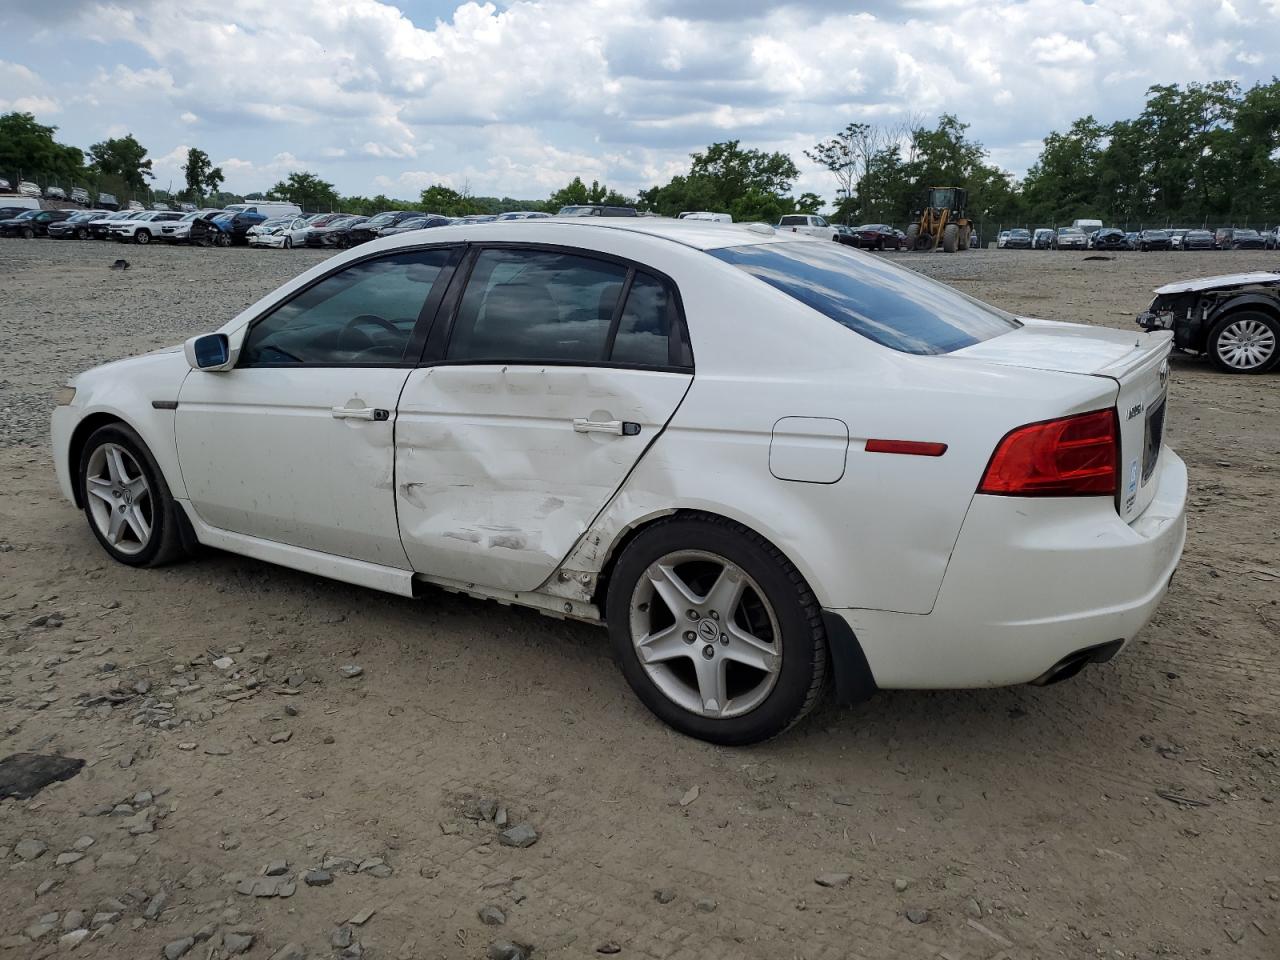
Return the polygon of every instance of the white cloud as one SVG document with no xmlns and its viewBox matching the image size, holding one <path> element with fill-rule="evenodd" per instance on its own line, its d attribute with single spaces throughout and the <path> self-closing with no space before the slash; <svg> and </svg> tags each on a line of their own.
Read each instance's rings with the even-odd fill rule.
<svg viewBox="0 0 1280 960">
<path fill-rule="evenodd" d="M 1103 122 L 1137 114 L 1148 85 L 1211 79 L 1270 80 L 1269 53 L 1280 45 L 1280 0 L 996 0 L 960 5 L 944 0 L 792 0 L 506 0 L 462 3 L 438 21 L 415 20 L 388 0 L 132 0 L 128 4 L 65 0 L 55 15 L 38 4 L 0 12 L 0 34 L 31 37 L 0 68 L 0 109 L 32 109 L 40 116 L 57 114 L 63 133 L 82 145 L 131 130 L 150 147 L 189 141 L 220 157 L 232 190 L 262 189 L 292 169 L 311 169 L 350 193 L 420 189 L 426 180 L 511 196 L 544 196 L 576 174 L 633 192 L 686 167 L 688 153 L 716 140 L 738 138 L 751 147 L 788 150 L 804 172 L 796 188 L 832 193 L 831 179 L 804 160 L 802 150 L 852 120 L 892 124 L 952 111 L 1016 173 L 1036 158 L 1039 138 L 1089 112 Z M 83 70 L 39 73 L 55 51 Z M 936 35 L 965 56 L 932 57 Z"/>
</svg>

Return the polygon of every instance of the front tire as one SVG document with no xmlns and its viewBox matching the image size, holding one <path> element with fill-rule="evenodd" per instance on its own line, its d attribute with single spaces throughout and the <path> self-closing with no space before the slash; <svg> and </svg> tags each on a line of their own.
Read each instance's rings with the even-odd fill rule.
<svg viewBox="0 0 1280 960">
<path fill-rule="evenodd" d="M 292 249 L 293 245 L 291 237 L 284 237 L 283 247 L 286 249 Z"/>
<path fill-rule="evenodd" d="M 138 230 L 135 235 L 134 242 L 140 245 L 145 245 L 150 243 L 152 238 L 150 232 L 146 230 Z"/>
<path fill-rule="evenodd" d="M 185 554 L 182 539 L 177 505 L 158 466 L 145 444 L 133 429 L 121 422 L 99 428 L 90 436 L 81 453 L 77 474 L 83 508 L 91 530 L 108 554 L 120 563 L 140 567 L 158 566 L 178 560 Z"/>
<path fill-rule="evenodd" d="M 741 525 L 722 518 L 700 515 L 662 520 L 641 532 L 623 551 L 612 574 L 606 600 L 607 620 L 614 653 L 631 688 L 646 706 L 663 721 L 688 736 L 723 745 L 746 745 L 774 737 L 799 721 L 818 703 L 827 676 L 827 645 L 819 604 L 802 576 L 775 546 Z"/>
<path fill-rule="evenodd" d="M 1233 312 L 1219 320 L 1210 331 L 1205 345 L 1212 363 L 1222 372 L 1252 374 L 1263 373 L 1275 366 L 1280 359 L 1280 320 L 1269 314 L 1248 310 Z"/>
<path fill-rule="evenodd" d="M 34 239 L 35 235 L 34 231 L 31 227 L 27 227 L 22 230 L 22 237 L 27 240 Z"/>
</svg>

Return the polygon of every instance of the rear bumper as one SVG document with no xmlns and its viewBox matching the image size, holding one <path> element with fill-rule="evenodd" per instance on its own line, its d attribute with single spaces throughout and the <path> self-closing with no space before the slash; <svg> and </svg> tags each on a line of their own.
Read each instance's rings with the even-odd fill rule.
<svg viewBox="0 0 1280 960">
<path fill-rule="evenodd" d="M 997 686 L 1037 681 L 1073 653 L 1119 640 L 1127 644 L 1152 617 L 1169 584 L 1185 544 L 1187 475 L 1184 462 L 1168 447 L 1162 453 L 1155 497 L 1133 524 L 1123 522 L 1110 499 L 1096 498 L 1034 500 L 976 495 L 960 533 L 932 613 L 925 615 L 850 609 L 831 611 L 850 625 L 879 688 L 949 688 Z"/>
</svg>

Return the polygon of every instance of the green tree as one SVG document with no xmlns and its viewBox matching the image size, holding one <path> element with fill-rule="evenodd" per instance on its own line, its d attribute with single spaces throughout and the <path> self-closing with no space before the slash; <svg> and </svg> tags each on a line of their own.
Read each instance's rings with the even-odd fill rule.
<svg viewBox="0 0 1280 960">
<path fill-rule="evenodd" d="M 1081 216 L 1100 215 L 1103 197 L 1099 181 L 1100 165 L 1107 130 L 1090 115 L 1075 121 L 1064 135 L 1053 131 L 1045 138 L 1039 159 L 1028 171 L 1024 184 L 1025 197 L 1036 222 L 1059 223 Z"/>
<path fill-rule="evenodd" d="M 795 202 L 795 211 L 808 214 L 816 214 L 823 206 L 824 202 L 820 196 L 811 192 L 804 192 Z"/>
<path fill-rule="evenodd" d="M 636 201 L 593 180 L 589 188 L 579 176 L 575 176 L 566 186 L 553 193 L 547 202 L 546 209 L 552 213 L 564 206 L 591 204 L 602 204 L 612 206 L 634 206 Z"/>
<path fill-rule="evenodd" d="M 336 210 L 339 205 L 339 197 L 333 185 L 306 171 L 290 173 L 285 180 L 276 183 L 268 192 L 268 199 L 289 200 L 297 204 L 304 210 L 317 212 Z"/>
<path fill-rule="evenodd" d="M 79 149 L 58 143 L 54 138 L 57 127 L 39 124 L 32 113 L 11 112 L 0 116 L 0 173 L 12 180 L 23 179 L 38 179 L 70 185 L 84 177 L 84 155 Z"/>
<path fill-rule="evenodd" d="M 184 172 L 188 198 L 198 202 L 207 194 L 216 193 L 225 179 L 220 168 L 213 166 L 207 153 L 197 148 L 192 147 L 188 151 Z"/>
<path fill-rule="evenodd" d="M 125 137 L 108 139 L 92 145 L 89 149 L 93 170 L 107 177 L 116 177 L 134 194 L 143 195 L 147 188 L 147 181 L 153 178 L 152 161 L 146 157 L 147 151 L 130 132 Z"/>
<path fill-rule="evenodd" d="M 640 203 L 646 208 L 671 217 L 688 210 L 705 210 L 730 213 L 736 221 L 754 221 L 775 222 L 782 214 L 793 211 L 794 203 L 787 194 L 800 171 L 786 153 L 768 153 L 754 149 L 742 149 L 738 140 L 710 144 L 704 151 L 692 154 L 690 172 L 686 175 L 678 175 L 666 184 L 641 192 Z"/>
<path fill-rule="evenodd" d="M 444 185 L 435 184 L 422 191 L 419 204 L 427 212 L 437 213 L 450 217 L 461 217 L 481 212 L 471 198 L 460 192 Z"/>
</svg>

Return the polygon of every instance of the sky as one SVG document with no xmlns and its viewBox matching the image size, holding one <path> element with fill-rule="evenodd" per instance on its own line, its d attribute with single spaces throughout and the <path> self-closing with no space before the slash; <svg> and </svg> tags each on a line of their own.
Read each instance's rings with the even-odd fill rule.
<svg viewBox="0 0 1280 960">
<path fill-rule="evenodd" d="M 803 171 L 794 189 L 834 197 L 834 179 L 804 158 L 803 151 L 853 121 L 890 126 L 951 111 L 967 123 L 998 165 L 1020 176 L 1037 157 L 1043 136 L 1088 113 L 1104 123 L 1138 114 L 1150 84 L 1233 79 L 1246 87 L 1280 74 L 1280 0 L 497 0 L 485 3 L 430 0 L 3 0 L 0 4 L 0 112 L 22 110 L 59 129 L 58 139 L 81 147 L 132 131 L 154 158 L 155 187 L 183 186 L 182 163 L 191 145 L 207 151 L 235 193 L 264 190 L 293 170 L 310 170 L 350 194 L 411 198 L 434 182 L 482 194 L 541 200 L 577 175 L 631 194 L 687 170 L 689 153 L 721 139 L 789 153 Z"/>
</svg>

